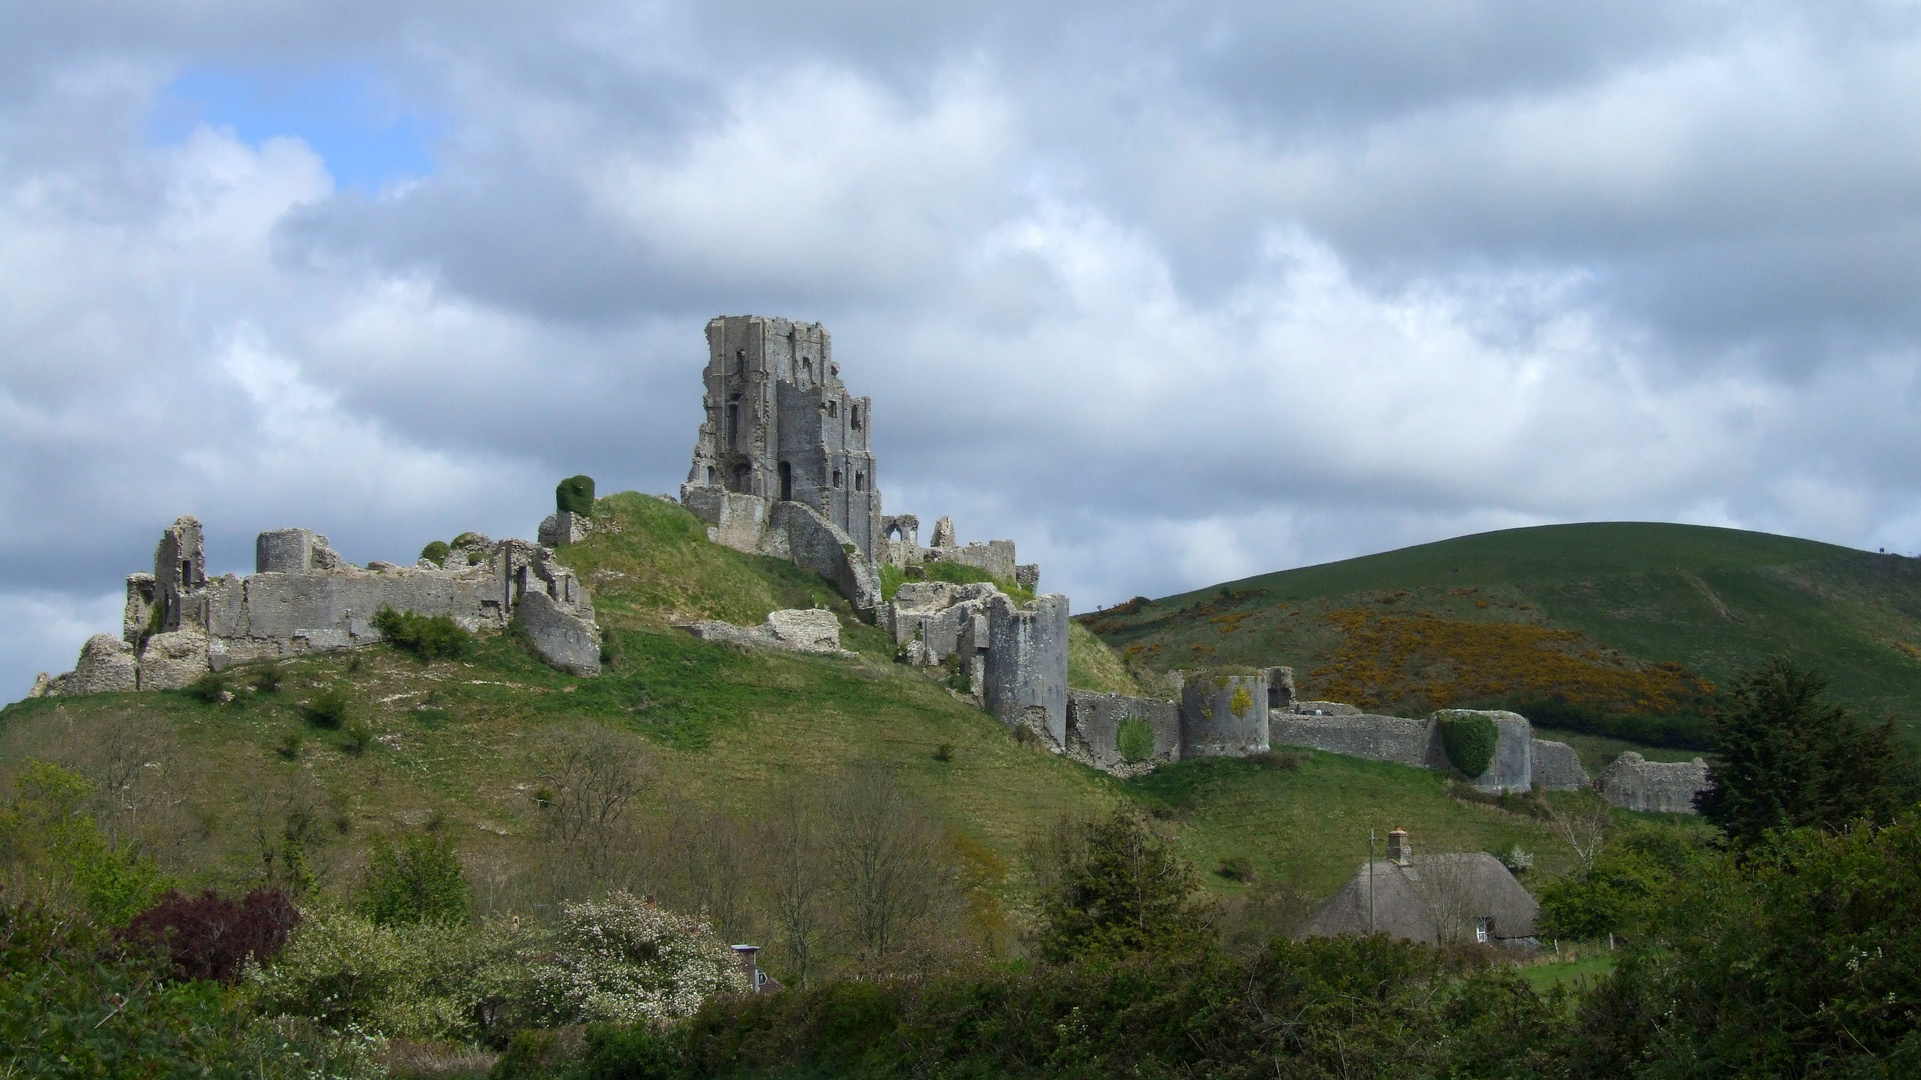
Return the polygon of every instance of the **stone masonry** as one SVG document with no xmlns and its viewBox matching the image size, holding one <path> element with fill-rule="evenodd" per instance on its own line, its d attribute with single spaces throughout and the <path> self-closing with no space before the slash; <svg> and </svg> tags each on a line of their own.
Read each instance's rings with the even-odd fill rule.
<svg viewBox="0 0 1921 1080">
<path fill-rule="evenodd" d="M 851 396 L 841 378 L 830 335 L 820 324 L 749 315 L 714 318 L 707 324 L 708 358 L 704 374 L 704 411 L 681 504 L 707 524 L 709 539 L 741 551 L 787 559 L 832 579 L 860 612 L 876 613 L 881 600 L 878 568 L 887 564 L 903 570 L 939 560 L 970 565 L 1032 591 L 1038 588 L 1039 566 L 1017 564 L 1012 540 L 957 544 L 951 520 L 942 517 L 930 549 L 918 546 L 919 519 L 911 514 L 884 518 L 872 440 L 872 399 Z M 558 514 L 542 528 L 559 545 L 575 538 Z"/>
<path fill-rule="evenodd" d="M 1067 597 L 1047 593 L 1022 605 L 989 583 L 956 584 L 934 581 L 903 583 L 881 614 L 881 626 L 893 636 L 900 658 L 911 664 L 930 666 L 952 663 L 964 674 L 977 699 L 1008 726 L 1027 726 L 1058 752 L 1067 742 Z"/>
<path fill-rule="evenodd" d="M 424 615 L 448 615 L 466 629 L 503 628 L 518 615 L 535 649 L 551 663 L 578 675 L 599 674 L 599 637 L 591 601 L 570 570 L 558 564 L 549 549 L 517 540 L 493 541 L 470 535 L 437 566 L 423 559 L 411 568 L 377 561 L 364 568 L 348 563 L 332 550 L 326 537 L 304 529 L 275 529 L 256 538 L 256 573 L 207 578 L 201 523 L 185 516 L 166 529 L 156 551 L 154 572 L 129 575 L 121 642 L 102 634 L 88 641 L 74 671 L 48 682 L 48 694 L 75 694 L 107 689 L 162 689 L 183 687 L 206 673 L 243 663 L 353 647 L 382 640 L 371 619 L 383 606 Z"/>
<path fill-rule="evenodd" d="M 1423 719 L 1365 714 L 1351 706 L 1333 702 L 1300 701 L 1292 709 L 1271 711 L 1269 738 L 1274 745 L 1300 746 L 1351 756 L 1443 771 L 1450 768 L 1440 736 L 1439 715 L 1471 715 L 1472 710 L 1451 710 Z M 1495 755 L 1487 771 L 1473 781 L 1478 789 L 1490 792 L 1524 792 L 1537 785 L 1552 790 L 1578 790 L 1587 786 L 1588 780 L 1572 748 L 1562 743 L 1534 738 L 1531 724 L 1519 714 L 1502 711 L 1485 711 L 1498 728 Z"/>
<path fill-rule="evenodd" d="M 1634 811 L 1697 814 L 1694 797 L 1708 786 L 1708 769 L 1704 760 L 1698 757 L 1687 762 L 1666 763 L 1648 761 L 1638 752 L 1628 751 L 1623 753 L 1601 773 L 1598 784 L 1599 792 L 1609 803 Z"/>
</svg>

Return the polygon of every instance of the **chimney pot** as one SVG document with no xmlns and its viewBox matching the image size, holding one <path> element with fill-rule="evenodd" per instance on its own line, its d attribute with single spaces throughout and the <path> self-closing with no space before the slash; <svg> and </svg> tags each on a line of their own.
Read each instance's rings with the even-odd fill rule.
<svg viewBox="0 0 1921 1080">
<path fill-rule="evenodd" d="M 1397 827 L 1389 832 L 1387 844 L 1387 860 L 1402 866 L 1408 866 L 1411 858 L 1411 848 L 1408 831 Z"/>
</svg>

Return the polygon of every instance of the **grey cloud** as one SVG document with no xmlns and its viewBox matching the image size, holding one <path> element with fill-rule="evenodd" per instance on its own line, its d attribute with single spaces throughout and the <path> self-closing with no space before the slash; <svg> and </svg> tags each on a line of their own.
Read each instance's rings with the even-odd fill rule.
<svg viewBox="0 0 1921 1080">
<path fill-rule="evenodd" d="M 890 507 L 958 517 L 967 536 L 1012 535 L 1082 607 L 1482 528 L 1581 518 L 1651 517 L 1761 526 L 1875 547 L 1921 529 L 1921 327 L 1916 327 L 1916 15 L 1902 8 L 1690 5 L 1007 5 L 526 5 L 15 6 L 0 17 L 0 554 L 17 572 L 0 605 L 55 636 L 111 617 L 102 593 L 148 556 L 156 529 L 184 511 L 207 519 L 222 569 L 244 569 L 252 530 L 298 523 L 328 532 L 351 559 L 405 557 L 436 535 L 530 532 L 558 475 L 589 471 L 608 489 L 672 490 L 693 438 L 706 317 L 754 311 L 826 321 L 852 388 L 877 399 L 876 435 Z M 245 147 L 214 130 L 156 147 L 146 126 L 156 92 L 188 67 L 293 73 L 356 64 L 438 125 L 434 176 L 371 196 L 336 191 L 298 138 Z M 0 681 L 46 659 L 20 638 L 0 642 Z"/>
</svg>

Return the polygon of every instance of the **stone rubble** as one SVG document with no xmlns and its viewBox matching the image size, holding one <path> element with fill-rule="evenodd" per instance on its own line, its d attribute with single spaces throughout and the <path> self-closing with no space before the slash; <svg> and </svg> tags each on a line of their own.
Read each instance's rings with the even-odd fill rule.
<svg viewBox="0 0 1921 1080">
<path fill-rule="evenodd" d="M 785 609 L 771 612 L 762 626 L 746 627 L 720 621 L 709 620 L 680 624 L 680 628 L 702 640 L 724 642 L 755 648 L 770 648 L 805 653 L 841 655 L 839 619 L 832 611 L 824 609 Z"/>
</svg>

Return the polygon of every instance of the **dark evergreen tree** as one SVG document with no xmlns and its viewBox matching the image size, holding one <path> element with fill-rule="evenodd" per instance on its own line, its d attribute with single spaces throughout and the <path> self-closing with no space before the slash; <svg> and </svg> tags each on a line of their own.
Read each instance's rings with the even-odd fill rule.
<svg viewBox="0 0 1921 1080">
<path fill-rule="evenodd" d="M 1200 879 L 1191 865 L 1141 813 L 1124 807 L 1105 819 L 1064 823 L 1056 829 L 1043 873 L 1050 880 L 1041 901 L 1043 928 L 1037 945 L 1049 959 L 1064 960 L 1097 952 L 1179 951 L 1213 941 L 1212 914 L 1196 894 Z"/>
<path fill-rule="evenodd" d="M 1734 689 L 1734 706 L 1715 719 L 1717 764 L 1710 769 L 1710 786 L 1697 797 L 1697 808 L 1738 846 L 1751 847 L 1772 829 L 1812 827 L 1832 832 L 1863 818 L 1876 822 L 1890 821 L 1901 802 L 1898 780 L 1900 762 L 1891 724 L 1865 728 L 1846 708 L 1820 700 L 1830 681 L 1815 671 L 1802 670 L 1786 657 L 1774 656 L 1760 669 L 1743 677 Z"/>
</svg>

